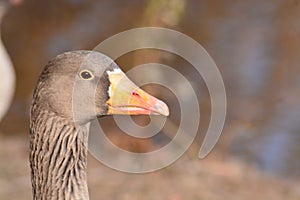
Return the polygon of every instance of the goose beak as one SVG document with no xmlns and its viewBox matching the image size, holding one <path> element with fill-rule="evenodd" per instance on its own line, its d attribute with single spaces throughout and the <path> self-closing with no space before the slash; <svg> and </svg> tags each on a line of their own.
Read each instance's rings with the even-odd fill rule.
<svg viewBox="0 0 300 200">
<path fill-rule="evenodd" d="M 109 98 L 106 103 L 108 107 L 108 114 L 139 115 L 158 115 L 169 116 L 169 111 L 168 106 L 162 101 L 152 96 L 136 86 L 133 82 L 129 80 L 125 74 L 120 70 L 115 70 L 117 71 L 107 72 L 110 84 L 108 92 Z"/>
</svg>

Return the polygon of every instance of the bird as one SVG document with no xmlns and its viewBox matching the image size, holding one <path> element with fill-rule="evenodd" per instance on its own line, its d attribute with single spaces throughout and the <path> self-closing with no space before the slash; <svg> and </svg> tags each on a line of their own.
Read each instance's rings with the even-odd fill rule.
<svg viewBox="0 0 300 200">
<path fill-rule="evenodd" d="M 12 101 L 15 89 L 16 80 L 15 75 L 14 68 L 11 60 L 2 41 L 1 34 L 0 37 L 0 80 L 1 78 L 0 87 L 0 122 L 8 110 Z M 2 22 L 3 17 L 8 7 L 8 2 L 6 1 L 0 1 L 0 22 Z"/>
<path fill-rule="evenodd" d="M 97 51 L 80 50 L 63 53 L 50 60 L 43 70 L 39 78 L 34 92 L 30 110 L 30 125 L 29 129 L 30 135 L 30 162 L 33 199 L 89 199 L 87 180 L 87 160 L 88 148 L 87 144 L 89 127 L 91 120 L 97 118 L 115 114 L 128 115 L 158 115 L 169 116 L 169 110 L 167 104 L 142 90 L 131 81 L 114 61 L 107 56 Z"/>
</svg>

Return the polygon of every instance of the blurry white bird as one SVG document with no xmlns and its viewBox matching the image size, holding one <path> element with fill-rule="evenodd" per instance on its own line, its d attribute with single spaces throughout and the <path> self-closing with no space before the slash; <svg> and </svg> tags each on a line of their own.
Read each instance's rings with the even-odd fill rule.
<svg viewBox="0 0 300 200">
<path fill-rule="evenodd" d="M 1 28 L 0 31 L 0 121 L 6 113 L 11 104 L 15 89 L 15 75 L 13 66 L 9 56 L 2 42 L 1 35 Z M 2 21 L 2 20 L 8 6 L 8 2 L 6 1 L 0 1 L 0 26 Z"/>
</svg>

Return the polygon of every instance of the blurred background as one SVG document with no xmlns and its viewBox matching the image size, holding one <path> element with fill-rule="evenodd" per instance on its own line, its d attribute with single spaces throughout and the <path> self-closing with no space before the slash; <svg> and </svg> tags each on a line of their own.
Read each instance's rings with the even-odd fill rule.
<svg viewBox="0 0 300 200">
<path fill-rule="evenodd" d="M 32 199 L 28 155 L 28 138 L 29 110 L 32 94 L 39 75 L 47 62 L 56 55 L 66 51 L 82 49 L 93 49 L 98 43 L 115 34 L 133 28 L 148 26 L 156 26 L 174 29 L 190 36 L 202 45 L 214 59 L 224 79 L 228 101 L 227 119 L 219 142 L 206 159 L 198 160 L 197 154 L 210 119 L 210 99 L 206 86 L 187 61 L 171 53 L 154 50 L 141 50 L 129 53 L 116 60 L 124 72 L 142 63 L 156 62 L 168 65 L 179 71 L 191 81 L 198 96 L 201 115 L 199 132 L 195 141 L 186 153 L 172 165 L 160 171 L 141 175 L 125 174 L 108 168 L 90 156 L 89 161 L 89 187 L 91 199 L 146 199 L 165 200 L 202 199 L 206 200 L 231 199 L 300 199 L 300 100 L 300 0 L 246 0 L 242 1 L 228 0 L 212 0 L 208 1 L 188 0 L 171 0 L 167 1 L 145 0 L 124 1 L 120 0 L 14 0 L 8 1 L 0 0 L 1 29 L 0 59 L 1 75 L 0 100 L 1 111 L 0 136 L 0 199 Z M 133 139 L 123 134 L 118 130 L 111 130 L 106 134 L 122 148 L 137 152 L 145 152 L 164 146 L 173 136 L 161 134 L 153 139 Z M 178 102 L 168 90 L 149 85 L 143 89 L 167 102 L 171 110 L 171 119 L 178 122 Z M 133 117 L 138 124 L 147 124 L 150 119 L 146 116 Z M 113 120 L 109 117 L 99 121 L 108 127 L 113 124 Z M 10 101 L 14 80 L 16 85 L 13 98 L 10 105 L 4 101 Z M 12 73 L 12 68 L 15 72 L 15 79 Z"/>
</svg>

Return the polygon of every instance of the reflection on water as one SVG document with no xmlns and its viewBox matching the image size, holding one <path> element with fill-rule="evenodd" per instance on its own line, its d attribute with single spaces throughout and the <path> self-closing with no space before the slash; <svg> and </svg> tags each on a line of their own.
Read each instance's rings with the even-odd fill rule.
<svg viewBox="0 0 300 200">
<path fill-rule="evenodd" d="M 300 175 L 300 160 L 299 158 L 300 148 L 299 144 L 300 140 L 300 129 L 299 125 L 300 113 L 300 106 L 298 105 L 294 106 L 290 105 L 290 108 L 286 108 L 281 104 L 282 107 L 278 107 L 271 121 L 262 129 L 260 133 L 256 133 L 242 132 L 237 135 L 237 139 L 233 142 L 232 149 L 236 155 L 253 162 L 260 168 L 270 173 L 289 176 L 294 178 Z M 246 134 L 259 134 L 258 136 L 242 142 L 243 138 L 247 137 Z"/>
<path fill-rule="evenodd" d="M 279 108 L 271 124 L 266 128 L 266 132 L 269 132 L 270 134 L 263 137 L 259 143 L 262 147 L 262 152 L 255 152 L 263 168 L 272 172 L 277 173 L 290 175 L 295 176 L 300 176 L 300 161 L 299 157 L 300 149 L 299 145 L 300 139 L 300 129 L 299 125 L 300 113 L 300 107 L 298 104 L 298 107 L 286 108 L 287 109 Z"/>
</svg>

